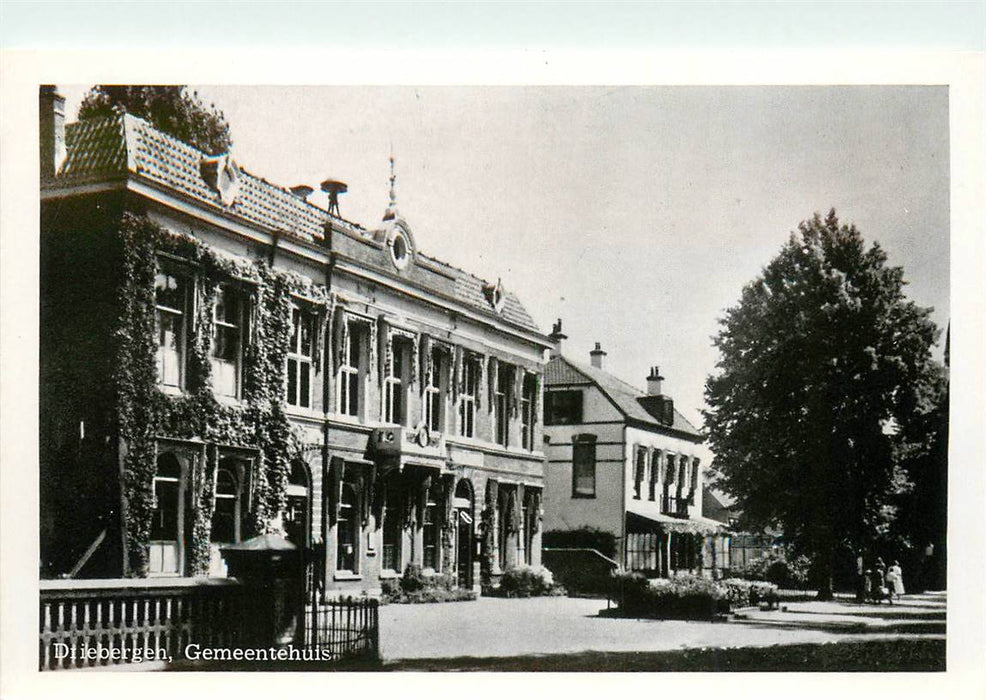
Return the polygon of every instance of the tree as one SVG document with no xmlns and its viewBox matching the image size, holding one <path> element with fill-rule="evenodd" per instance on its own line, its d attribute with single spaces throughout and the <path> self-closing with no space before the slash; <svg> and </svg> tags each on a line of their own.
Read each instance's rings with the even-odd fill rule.
<svg viewBox="0 0 986 700">
<path fill-rule="evenodd" d="M 222 112 L 216 109 L 214 105 L 205 106 L 194 91 L 190 94 L 186 86 L 144 85 L 97 85 L 87 93 L 80 107 L 79 115 L 81 119 L 109 116 L 120 110 L 145 119 L 155 127 L 212 155 L 227 152 L 232 146 L 230 129 Z"/>
<path fill-rule="evenodd" d="M 912 480 L 904 465 L 931 448 L 927 417 L 940 395 L 942 372 L 930 355 L 939 333 L 927 310 L 905 299 L 903 269 L 887 265 L 887 256 L 877 243 L 867 248 L 855 226 L 840 226 L 833 209 L 823 221 L 818 214 L 804 222 L 759 277 L 744 287 L 739 305 L 727 310 L 714 343 L 720 354 L 716 372 L 707 379 L 705 423 L 714 457 L 712 481 L 736 499 L 749 527 L 779 526 L 796 549 L 811 556 L 820 597 L 831 597 L 836 552 L 847 547 L 856 552 L 886 535 Z"/>
</svg>

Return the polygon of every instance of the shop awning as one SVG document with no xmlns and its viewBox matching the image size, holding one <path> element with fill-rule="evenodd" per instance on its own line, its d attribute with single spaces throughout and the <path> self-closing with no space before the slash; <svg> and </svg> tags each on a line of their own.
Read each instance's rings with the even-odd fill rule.
<svg viewBox="0 0 986 700">
<path fill-rule="evenodd" d="M 657 504 L 651 503 L 636 503 L 630 502 L 627 507 L 627 527 L 629 532 L 652 532 L 656 531 L 701 534 L 713 534 L 725 531 L 727 527 L 722 523 L 703 517 L 679 518 L 659 512 Z"/>
</svg>

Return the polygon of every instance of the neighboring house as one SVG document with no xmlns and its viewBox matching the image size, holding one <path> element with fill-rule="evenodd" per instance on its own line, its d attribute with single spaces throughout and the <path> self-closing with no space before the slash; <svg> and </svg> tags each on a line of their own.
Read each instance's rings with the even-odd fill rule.
<svg viewBox="0 0 986 700">
<path fill-rule="evenodd" d="M 208 156 L 128 114 L 64 125 L 64 100 L 48 86 L 41 90 L 41 575 L 166 576 L 223 575 L 220 547 L 256 534 L 279 531 L 314 553 L 315 575 L 329 590 L 374 591 L 410 563 L 456 575 L 461 586 L 477 588 L 515 563 L 539 564 L 544 461 L 541 410 L 544 352 L 549 342 L 513 293 L 423 254 L 408 224 L 397 212 L 392 177 L 390 203 L 380 223 L 369 230 L 339 217 L 338 200 L 346 185 L 327 180 L 328 210 L 311 203 L 311 187 L 282 188 L 240 169 L 229 155 Z"/>
<path fill-rule="evenodd" d="M 722 523 L 730 529 L 720 540 L 716 558 L 724 572 L 739 572 L 751 561 L 761 558 L 779 548 L 779 534 L 769 530 L 763 533 L 755 533 L 740 531 L 738 527 L 740 512 L 737 508 L 724 505 L 720 497 L 707 487 L 703 493 L 703 516 Z"/>
<path fill-rule="evenodd" d="M 700 460 L 694 455 L 704 436 L 675 409 L 672 399 L 662 392 L 662 378 L 655 366 L 647 380 L 645 393 L 604 371 L 603 360 L 606 354 L 597 342 L 587 366 L 562 355 L 563 335 L 559 319 L 550 338 L 556 343 L 545 373 L 545 433 L 550 438 L 546 476 L 545 527 L 547 531 L 595 528 L 612 533 L 617 539 L 618 558 L 624 568 L 662 577 L 685 571 L 712 573 L 717 567 L 712 548 L 721 548 L 720 524 L 702 516 L 703 482 Z"/>
</svg>

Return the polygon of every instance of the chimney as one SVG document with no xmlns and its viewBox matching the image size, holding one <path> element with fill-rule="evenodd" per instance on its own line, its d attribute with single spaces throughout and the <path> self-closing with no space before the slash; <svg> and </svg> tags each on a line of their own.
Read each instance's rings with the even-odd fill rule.
<svg viewBox="0 0 986 700">
<path fill-rule="evenodd" d="M 549 337 L 554 346 L 549 350 L 549 357 L 554 358 L 562 355 L 563 349 L 563 341 L 568 338 L 562 331 L 562 320 L 559 318 L 555 324 L 553 324 L 552 331 Z"/>
<path fill-rule="evenodd" d="M 309 196 L 314 192 L 313 188 L 307 185 L 296 185 L 290 188 L 290 192 L 301 200 L 306 201 Z"/>
<path fill-rule="evenodd" d="M 601 349 L 601 343 L 595 342 L 595 348 L 590 353 L 591 365 L 596 368 L 603 369 L 603 358 L 608 354 Z"/>
<path fill-rule="evenodd" d="M 49 178 L 54 177 L 66 159 L 67 153 L 65 142 L 65 98 L 57 92 L 57 86 L 51 85 L 41 85 L 39 93 L 39 112 L 40 174 L 42 178 Z"/>
<path fill-rule="evenodd" d="M 660 374 L 659 367 L 657 366 L 653 366 L 646 380 L 647 382 L 647 396 L 658 396 L 662 394 L 662 383 L 664 379 Z"/>
</svg>

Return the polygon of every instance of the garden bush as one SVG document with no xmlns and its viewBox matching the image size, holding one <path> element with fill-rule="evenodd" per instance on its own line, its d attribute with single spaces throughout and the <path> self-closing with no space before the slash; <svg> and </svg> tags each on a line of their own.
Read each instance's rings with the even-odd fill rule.
<svg viewBox="0 0 986 700">
<path fill-rule="evenodd" d="M 450 574 L 425 575 L 418 564 L 408 564 L 402 576 L 398 579 L 383 580 L 381 584 L 381 600 L 385 603 L 393 603 L 410 604 L 448 602 L 468 600 L 475 600 L 476 594 L 471 590 L 458 588 L 455 577 Z"/>
<path fill-rule="evenodd" d="M 811 563 L 810 559 L 803 555 L 790 557 L 772 552 L 750 562 L 738 573 L 742 579 L 767 581 L 781 588 L 790 589 L 803 589 L 807 587 L 809 571 Z"/>
<path fill-rule="evenodd" d="M 719 586 L 724 589 L 725 595 L 730 604 L 731 608 L 755 606 L 765 602 L 772 606 L 777 606 L 777 585 L 764 581 L 759 581 L 734 578 L 719 581 Z"/>
<path fill-rule="evenodd" d="M 501 576 L 499 586 L 491 591 L 492 594 L 504 597 L 531 597 L 551 595 L 564 595 L 564 589 L 554 582 L 552 572 L 543 566 L 535 567 L 524 565 L 510 566 Z"/>
<path fill-rule="evenodd" d="M 637 573 L 623 573 L 613 577 L 613 596 L 616 600 L 621 614 L 642 617 L 673 619 L 713 619 L 717 614 L 729 612 L 729 601 L 725 588 L 711 580 L 692 575 L 684 575 L 666 579 L 648 579 Z"/>
</svg>

